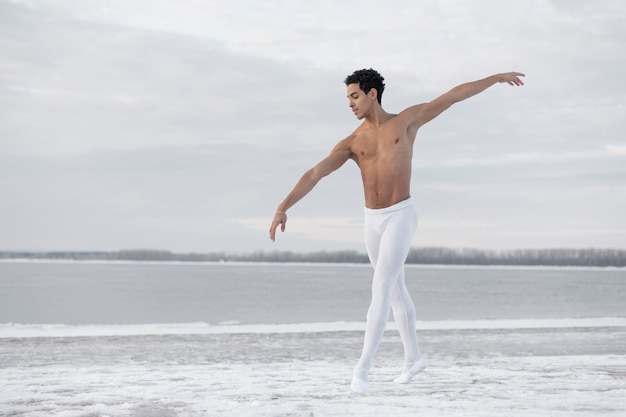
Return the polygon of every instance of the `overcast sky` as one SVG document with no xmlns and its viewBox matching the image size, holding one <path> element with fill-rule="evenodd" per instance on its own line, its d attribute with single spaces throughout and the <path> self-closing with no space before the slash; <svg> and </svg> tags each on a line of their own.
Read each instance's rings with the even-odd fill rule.
<svg viewBox="0 0 626 417">
<path fill-rule="evenodd" d="M 383 107 L 390 112 L 431 100 L 456 85 L 508 70 L 526 73 L 524 88 L 498 84 L 480 95 L 456 105 L 419 131 L 415 146 L 411 189 L 421 218 L 413 245 L 498 249 L 562 247 L 626 248 L 626 3 L 622 0 L 415 1 L 287 0 L 180 1 L 176 0 L 0 0 L 0 250 L 109 250 L 147 248 L 182 252 L 308 250 L 364 249 L 362 241 L 363 194 L 358 170 L 352 160 L 327 178 L 289 212 L 287 231 L 272 244 L 267 234 L 274 211 L 299 178 L 359 125 L 349 109 L 343 78 L 356 69 L 374 67 L 387 79 Z"/>
</svg>

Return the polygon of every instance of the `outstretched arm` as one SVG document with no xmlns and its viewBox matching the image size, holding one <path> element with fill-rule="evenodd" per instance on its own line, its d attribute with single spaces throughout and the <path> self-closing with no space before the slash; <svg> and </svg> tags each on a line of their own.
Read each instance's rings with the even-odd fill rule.
<svg viewBox="0 0 626 417">
<path fill-rule="evenodd" d="M 482 92 L 497 83 L 507 83 L 513 86 L 522 86 L 524 82 L 519 78 L 525 75 L 518 72 L 510 72 L 498 74 L 479 80 L 462 84 L 453 88 L 453 89 L 430 102 L 411 107 L 407 110 L 411 112 L 412 124 L 415 129 L 432 120 L 455 103 L 459 102 Z"/>
<path fill-rule="evenodd" d="M 350 157 L 351 153 L 348 142 L 348 139 L 344 139 L 335 146 L 329 155 L 315 166 L 309 170 L 302 176 L 293 189 L 278 207 L 269 230 L 270 240 L 275 241 L 275 236 L 276 230 L 279 225 L 284 233 L 287 220 L 286 211 L 310 192 L 321 179 L 337 169 L 345 163 Z"/>
</svg>

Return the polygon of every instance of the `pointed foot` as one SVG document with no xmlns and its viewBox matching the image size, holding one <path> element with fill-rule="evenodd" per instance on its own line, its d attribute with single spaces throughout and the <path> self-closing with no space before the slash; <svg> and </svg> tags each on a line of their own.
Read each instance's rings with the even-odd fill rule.
<svg viewBox="0 0 626 417">
<path fill-rule="evenodd" d="M 396 378 L 394 380 L 395 383 L 406 384 L 410 382 L 413 377 L 425 369 L 427 365 L 427 360 L 424 356 L 421 359 L 411 366 L 408 370 L 404 371 Z"/>
<path fill-rule="evenodd" d="M 351 391 L 356 393 L 365 394 L 367 393 L 369 389 L 369 385 L 368 381 L 363 380 L 356 377 L 353 377 L 350 387 Z"/>
</svg>

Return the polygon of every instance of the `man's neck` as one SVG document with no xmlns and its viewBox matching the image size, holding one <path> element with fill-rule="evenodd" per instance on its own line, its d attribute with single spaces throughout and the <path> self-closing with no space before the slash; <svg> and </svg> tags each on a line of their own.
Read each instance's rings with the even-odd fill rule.
<svg viewBox="0 0 626 417">
<path fill-rule="evenodd" d="M 374 107 L 370 113 L 365 117 L 364 123 L 370 127 L 374 128 L 378 128 L 384 123 L 392 117 L 392 115 L 383 110 L 381 106 L 379 105 Z"/>
</svg>

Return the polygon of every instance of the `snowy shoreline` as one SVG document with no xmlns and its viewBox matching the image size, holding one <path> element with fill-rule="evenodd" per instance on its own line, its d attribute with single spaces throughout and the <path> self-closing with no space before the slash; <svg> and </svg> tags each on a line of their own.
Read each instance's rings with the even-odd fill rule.
<svg viewBox="0 0 626 417">
<path fill-rule="evenodd" d="M 363 396 L 349 392 L 349 381 L 362 344 L 362 332 L 352 331 L 289 333 L 237 333 L 84 337 L 50 337 L 0 338 L 0 414 L 24 417 L 199 417 L 225 416 L 250 417 L 331 417 L 428 416 L 498 417 L 503 416 L 571 417 L 622 416 L 626 406 L 626 327 L 599 327 L 572 328 L 421 330 L 419 336 L 422 349 L 429 358 L 430 366 L 409 385 L 401 385 L 391 382 L 401 366 L 403 349 L 396 331 L 385 334 L 370 376 L 370 394 Z"/>
<path fill-rule="evenodd" d="M 234 334 L 249 333 L 253 334 L 276 333 L 307 333 L 361 331 L 365 329 L 365 322 L 332 322 L 277 324 L 250 324 L 224 323 L 213 325 L 203 322 L 191 323 L 166 323 L 103 325 L 32 324 L 10 323 L 0 324 L 0 338 L 65 337 L 135 336 L 146 335 L 190 335 L 213 334 Z M 596 318 L 521 319 L 417 321 L 416 326 L 418 330 L 484 330 L 507 329 L 551 329 L 574 328 L 626 327 L 626 317 L 602 317 Z M 387 331 L 397 330 L 395 323 L 389 322 Z"/>
</svg>

